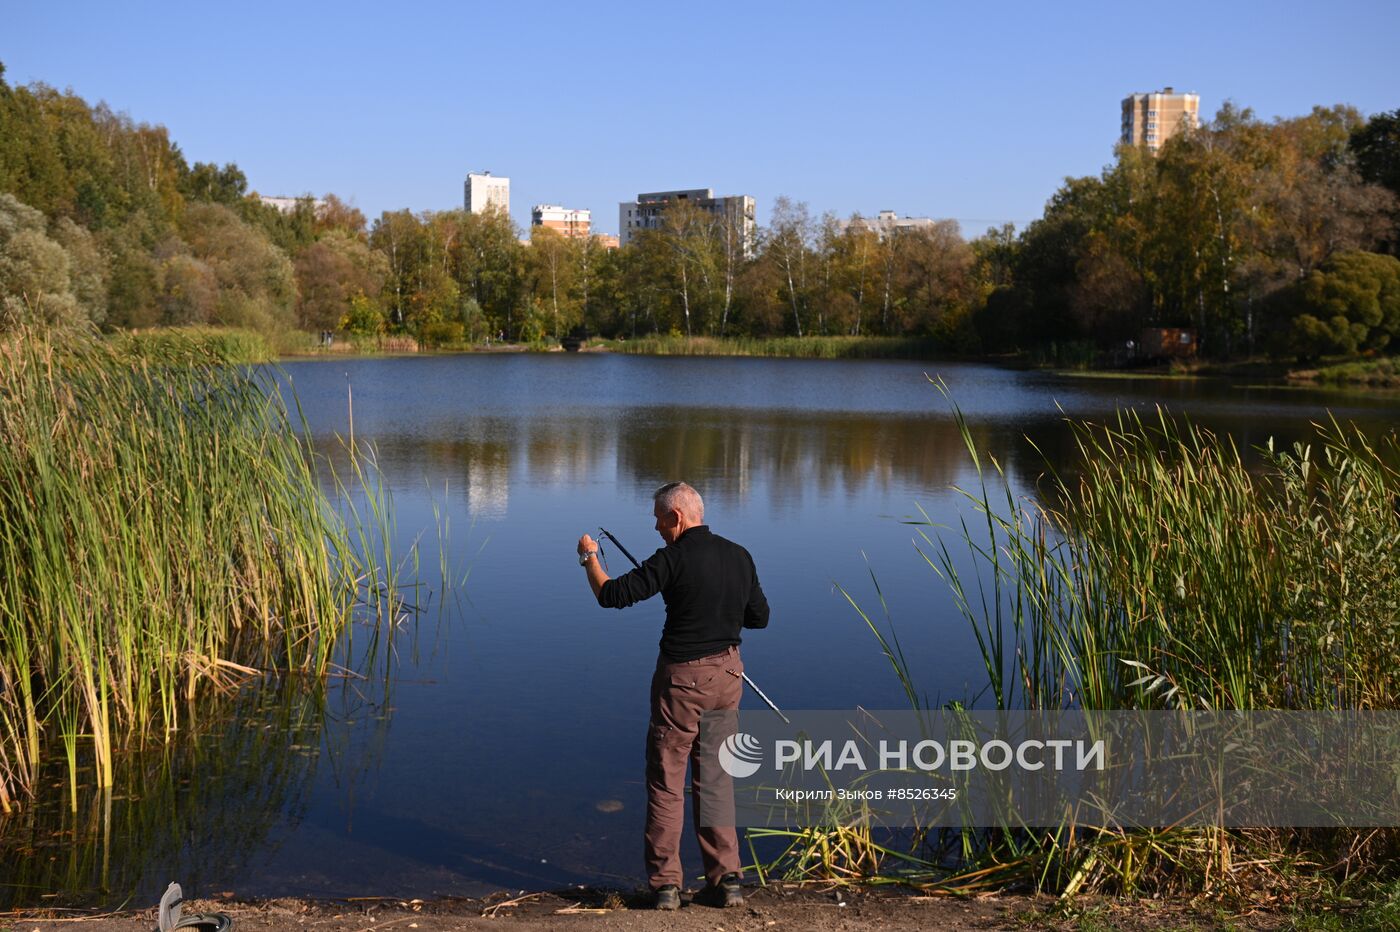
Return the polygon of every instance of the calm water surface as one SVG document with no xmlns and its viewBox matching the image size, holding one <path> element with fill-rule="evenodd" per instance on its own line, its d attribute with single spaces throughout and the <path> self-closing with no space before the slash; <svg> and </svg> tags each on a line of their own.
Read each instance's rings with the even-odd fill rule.
<svg viewBox="0 0 1400 932">
<path fill-rule="evenodd" d="M 113 804 L 107 896 L 97 891 L 101 854 L 68 855 L 67 872 L 34 874 L 82 899 L 151 899 L 173 878 L 199 893 L 423 896 L 584 882 L 641 882 L 642 754 L 647 688 L 664 610 L 659 598 L 622 612 L 596 608 L 573 552 L 579 534 L 607 526 L 641 559 L 660 545 L 650 523 L 650 490 L 682 477 L 701 489 L 711 528 L 751 549 L 774 613 L 768 630 L 748 633 L 743 648 L 748 671 L 779 704 L 795 708 L 904 707 L 902 690 L 869 631 L 835 588 L 841 584 L 878 617 L 875 573 L 919 688 L 932 700 L 977 700 L 983 677 L 975 643 L 942 584 L 913 547 L 916 529 L 901 523 L 922 508 L 938 523 L 956 522 L 960 498 L 950 487 L 976 483 L 948 404 L 927 377 L 943 377 L 983 448 L 996 455 L 1020 491 L 1032 493 L 1047 463 L 1027 437 L 1060 469 L 1072 453 L 1064 417 L 1104 419 L 1125 406 L 1150 414 L 1161 404 L 1253 447 L 1273 437 L 1289 444 L 1329 411 L 1378 435 L 1400 422 L 1400 399 L 1246 386 L 1210 381 L 1079 379 L 966 364 L 642 357 L 552 354 L 313 361 L 285 365 L 317 440 L 329 451 L 353 423 L 356 439 L 373 440 L 395 500 L 399 551 L 419 540 L 423 578 L 437 586 L 439 517 L 448 523 L 449 564 L 471 574 L 456 597 L 424 596 L 427 612 L 393 639 L 390 682 L 342 680 L 324 707 L 293 696 L 245 698 L 195 750 L 147 768 Z M 628 567 L 624 557 L 607 553 L 614 574 Z M 686 865 L 699 868 L 690 839 Z"/>
</svg>

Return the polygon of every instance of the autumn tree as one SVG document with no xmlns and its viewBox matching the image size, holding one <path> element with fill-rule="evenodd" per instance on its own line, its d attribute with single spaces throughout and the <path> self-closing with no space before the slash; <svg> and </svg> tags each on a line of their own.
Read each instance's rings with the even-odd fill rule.
<svg viewBox="0 0 1400 932">
<path fill-rule="evenodd" d="M 803 336 L 802 318 L 806 315 L 809 300 L 807 276 L 809 271 L 813 223 L 806 202 L 794 202 L 783 195 L 775 200 L 771 222 L 764 241 L 763 258 L 774 266 L 781 278 L 797 336 Z"/>
<path fill-rule="evenodd" d="M 556 339 L 572 327 L 575 314 L 574 289 L 579 267 L 577 256 L 579 249 L 578 241 L 561 235 L 558 231 L 545 227 L 534 227 L 531 233 L 530 245 L 526 253 L 532 284 L 532 296 L 543 307 L 547 307 L 549 315 L 549 334 Z"/>
<path fill-rule="evenodd" d="M 1361 351 L 1393 349 L 1400 334 L 1400 259 L 1387 255 L 1352 250 L 1332 256 L 1285 294 L 1284 300 L 1292 314 L 1287 328 L 1279 333 L 1283 347 L 1297 356 L 1309 359 L 1325 353 L 1354 354 Z"/>
<path fill-rule="evenodd" d="M 867 324 L 867 316 L 878 295 L 881 272 L 879 261 L 880 235 L 866 225 L 857 213 L 841 226 L 831 217 L 824 223 L 821 252 L 822 256 L 824 291 L 822 300 L 827 306 L 832 326 L 850 335 L 860 335 Z"/>
<path fill-rule="evenodd" d="M 511 334 L 517 303 L 521 300 L 524 272 L 523 248 L 519 243 L 517 229 L 507 213 L 493 207 L 481 213 L 457 212 L 458 235 L 453 241 L 449 258 L 452 277 L 458 283 L 460 300 L 474 300 L 493 328 L 501 328 Z"/>
<path fill-rule="evenodd" d="M 221 167 L 213 163 L 196 162 L 184 178 L 181 187 L 188 199 L 221 204 L 235 209 L 246 195 L 248 186 L 246 174 L 233 163 L 227 163 Z"/>
<path fill-rule="evenodd" d="M 77 292 L 87 292 L 91 286 L 82 279 L 83 273 L 62 243 L 46 235 L 43 214 L 8 194 L 0 194 L 0 330 L 26 325 L 71 327 L 90 322 L 91 318 Z M 80 281 L 75 289 L 75 276 Z"/>
<path fill-rule="evenodd" d="M 371 250 L 365 241 L 337 230 L 323 235 L 319 240 L 300 251 L 294 261 L 298 297 L 297 304 L 298 327 L 308 330 L 334 330 L 349 313 L 351 300 L 359 294 L 377 301 L 387 273 L 387 261 L 382 254 Z"/>
<path fill-rule="evenodd" d="M 383 289 L 383 297 L 390 324 L 395 329 L 403 328 L 408 315 L 413 288 L 413 272 L 418 240 L 421 234 L 419 221 L 410 210 L 385 211 L 374 223 L 370 233 L 370 245 L 384 256 L 386 273 Z"/>
<path fill-rule="evenodd" d="M 625 296 L 623 311 L 627 319 L 627 332 L 631 337 L 643 333 L 665 333 L 679 328 L 680 321 L 671 316 L 671 301 L 676 292 L 671 283 L 671 275 L 674 270 L 672 251 L 665 237 L 657 230 L 644 230 L 634 236 L 626 249 L 621 274 Z"/>
<path fill-rule="evenodd" d="M 245 327 L 263 332 L 281 330 L 293 325 L 296 290 L 293 266 L 285 253 L 273 244 L 258 230 L 247 225 L 230 208 L 214 203 L 195 203 L 188 207 L 180 225 L 181 234 L 191 257 L 209 269 L 217 285 L 217 301 L 208 322 L 228 326 Z"/>
<path fill-rule="evenodd" d="M 346 203 L 333 193 L 327 193 L 322 199 L 322 204 L 314 213 L 314 231 L 317 238 L 333 232 L 362 239 L 367 238 L 366 218 L 358 208 Z"/>
</svg>

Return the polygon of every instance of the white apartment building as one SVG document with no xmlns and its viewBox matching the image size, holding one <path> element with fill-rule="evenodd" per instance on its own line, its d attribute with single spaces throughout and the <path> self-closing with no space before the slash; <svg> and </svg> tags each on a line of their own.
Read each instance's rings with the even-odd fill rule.
<svg viewBox="0 0 1400 932">
<path fill-rule="evenodd" d="M 491 175 L 489 171 L 468 173 L 464 187 L 464 209 L 471 213 L 482 213 L 489 207 L 495 207 L 508 214 L 510 209 L 509 198 L 510 178 Z"/>
<path fill-rule="evenodd" d="M 639 194 L 635 201 L 621 202 L 619 206 L 619 238 L 621 246 L 626 247 L 633 237 L 644 230 L 660 228 L 666 207 L 673 203 L 688 200 L 714 216 L 731 218 L 743 232 L 746 254 L 752 251 L 756 235 L 756 199 L 747 195 L 715 197 L 711 188 L 677 190 Z"/>
</svg>

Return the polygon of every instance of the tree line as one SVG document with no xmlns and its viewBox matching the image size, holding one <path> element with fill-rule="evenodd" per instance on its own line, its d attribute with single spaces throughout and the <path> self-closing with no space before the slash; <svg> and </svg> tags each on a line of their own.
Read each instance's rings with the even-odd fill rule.
<svg viewBox="0 0 1400 932">
<path fill-rule="evenodd" d="M 1155 157 L 1141 148 L 1121 147 L 1101 176 L 1068 179 L 1050 200 L 1043 215 L 1014 239 L 973 244 L 996 258 L 1001 275 L 979 315 L 984 344 L 1041 344 L 1057 338 L 1092 339 L 1105 346 L 1132 339 L 1143 327 L 1192 327 L 1204 353 L 1225 359 L 1267 351 L 1284 357 L 1394 349 L 1400 333 L 1400 271 L 1397 196 L 1400 192 L 1400 110 L 1365 119 L 1351 106 L 1316 107 L 1306 116 L 1263 122 L 1250 111 L 1228 104 L 1204 127 L 1170 138 Z"/>
<path fill-rule="evenodd" d="M 1351 107 L 1316 108 L 1308 116 L 1267 122 L 1229 105 L 1201 129 L 1170 139 L 1157 156 L 1124 146 L 1100 176 L 1067 179 L 1039 219 L 1018 234 L 1009 224 L 967 241 L 953 220 L 887 233 L 778 197 L 767 225 L 750 231 L 737 216 L 712 214 L 684 201 L 665 210 L 660 228 L 643 231 L 623 250 L 536 227 L 528 244 L 503 212 L 387 211 L 372 221 L 331 194 L 283 213 L 248 193 L 247 179 L 235 164 L 189 163 L 166 131 L 41 84 L 10 88 L 0 64 L 0 328 L 27 321 L 114 329 L 196 324 L 237 326 L 274 334 L 293 330 L 412 335 L 427 344 L 553 340 L 579 328 L 606 336 L 913 335 L 931 337 L 952 351 L 1001 353 L 1072 340 L 1112 348 L 1151 326 L 1191 326 L 1208 355 L 1353 353 L 1387 349 L 1400 331 L 1400 273 L 1397 195 L 1400 191 L 1400 111 L 1364 119 Z"/>
</svg>

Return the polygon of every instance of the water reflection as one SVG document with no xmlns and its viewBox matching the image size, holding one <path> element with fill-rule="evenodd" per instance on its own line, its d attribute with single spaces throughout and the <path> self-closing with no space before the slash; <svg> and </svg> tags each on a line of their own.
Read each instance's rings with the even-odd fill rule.
<svg viewBox="0 0 1400 932">
<path fill-rule="evenodd" d="M 429 487 L 462 487 L 472 517 L 508 517 L 512 480 L 538 488 L 567 489 L 582 483 L 618 482 L 630 490 L 651 490 L 654 477 L 686 475 L 704 486 L 707 498 L 734 508 L 751 503 L 758 488 L 771 490 L 774 503 L 787 508 L 801 507 L 804 499 L 857 498 L 871 491 L 913 484 L 935 488 L 953 481 L 966 470 L 967 457 L 956 425 L 949 419 L 755 412 L 738 421 L 725 409 L 687 409 L 659 407 L 630 410 L 622 416 L 584 416 L 567 420 L 545 416 L 516 421 L 480 416 L 465 419 L 449 436 L 425 440 L 413 434 L 381 433 L 375 441 L 382 462 L 395 473 L 410 463 L 422 470 Z M 978 431 L 979 439 L 991 439 L 996 432 L 985 428 Z"/>
<path fill-rule="evenodd" d="M 335 744 L 324 699 L 294 683 L 245 689 L 232 699 L 200 703 L 187 731 L 171 742 L 117 755 L 111 792 L 93 791 L 90 766 L 79 773 L 85 785 L 78 812 L 70 812 L 64 793 L 45 806 L 25 805 L 0 823 L 0 862 L 6 866 L 0 886 L 0 904 L 8 906 L 73 902 L 146 903 L 158 895 L 162 879 L 179 880 L 192 895 L 211 895 L 220 879 L 242 870 L 268 846 L 277 844 L 278 829 L 301 818 L 316 770 L 326 758 L 339 767 L 365 766 Z M 54 767 L 53 782 L 66 781 L 66 769 Z"/>
<path fill-rule="evenodd" d="M 568 490 L 591 484 L 616 484 L 628 494 L 642 496 L 667 478 L 685 476 L 703 490 L 708 500 L 732 509 L 750 507 L 758 496 L 774 517 L 835 499 L 851 501 L 896 490 L 940 490 L 972 481 L 975 474 L 960 430 L 952 415 L 921 414 L 910 416 L 755 410 L 736 418 L 732 409 L 655 406 L 563 418 L 547 414 L 515 419 L 484 415 L 467 416 L 444 435 L 426 439 L 415 432 L 381 431 L 375 441 L 383 463 L 393 476 L 420 473 L 430 488 L 461 488 L 470 517 L 502 520 L 509 516 L 513 482 L 537 489 Z M 1070 477 L 1080 456 L 1068 417 L 1054 410 L 1037 414 L 1029 412 L 1015 422 L 987 421 L 969 423 L 969 436 L 980 451 L 993 455 L 1018 487 L 1035 489 L 1049 473 Z M 1251 466 L 1263 463 L 1262 449 L 1272 440 L 1281 448 L 1313 435 L 1307 411 L 1270 421 L 1245 409 L 1193 418 L 1161 412 L 1180 426 L 1195 422 L 1233 440 Z M 1393 429 L 1385 419 L 1359 422 L 1374 437 Z M 1117 417 L 1105 411 L 1091 423 L 1116 427 Z M 1143 422 L 1156 427 L 1160 412 L 1147 410 Z"/>
<path fill-rule="evenodd" d="M 1374 434 L 1395 429 L 1400 411 L 1396 398 L 1252 389 L 1221 383 L 1071 379 L 978 366 L 856 361 L 665 359 L 557 355 L 346 360 L 288 365 L 317 444 L 343 470 L 335 435 L 350 430 L 347 388 L 353 388 L 355 436 L 373 443 L 397 505 L 396 551 L 422 542 L 421 567 L 435 567 L 438 518 L 451 523 L 452 564 L 473 563 L 462 597 L 428 604 L 431 611 L 378 654 L 392 658 L 393 679 L 341 677 L 320 696 L 286 686 L 210 703 L 207 734 L 127 758 L 109 807 L 86 796 L 82 817 L 28 810 L 0 825 L 0 897 L 31 902 L 46 892 L 114 903 L 132 894 L 150 901 L 171 878 L 202 895 L 229 888 L 243 895 L 432 895 L 639 879 L 640 749 L 646 723 L 646 690 L 662 613 L 657 605 L 614 614 L 592 606 L 572 552 L 577 535 L 604 522 L 640 557 L 659 544 L 651 529 L 649 491 L 682 476 L 704 491 L 710 523 L 753 551 L 775 615 L 771 628 L 744 641 L 746 665 L 780 704 L 794 708 L 899 708 L 906 698 L 869 632 L 831 585 L 841 582 L 874 608 L 873 568 L 924 701 L 973 700 L 986 679 L 975 643 L 943 586 L 910 545 L 911 529 L 896 522 L 921 506 L 937 522 L 956 527 L 963 503 L 948 487 L 976 481 L 958 425 L 925 373 L 945 377 L 981 450 L 995 457 L 1020 493 L 1033 493 L 1047 472 L 1071 469 L 1077 450 L 1065 417 L 1109 421 L 1122 408 L 1153 416 L 1158 403 L 1234 438 L 1246 453 L 1272 436 L 1290 444 L 1329 410 Z M 373 642 L 358 633 L 344 665 L 358 670 Z"/>
<path fill-rule="evenodd" d="M 188 897 L 207 897 L 227 888 L 230 879 L 255 872 L 305 820 L 318 781 L 336 785 L 339 810 L 347 815 L 381 759 L 391 716 L 396 664 L 393 641 L 381 638 L 377 630 L 355 636 L 366 621 L 351 620 L 325 681 L 296 676 L 256 678 L 227 694 L 207 689 L 184 709 L 185 727 L 165 741 L 135 738 L 113 758 L 113 787 L 96 789 L 92 756 L 80 744 L 78 774 L 79 809 L 72 811 L 65 791 L 22 802 L 12 814 L 0 817 L 0 907 L 46 905 L 144 906 L 154 903 L 169 882 L 179 881 Z M 39 783 L 67 788 L 66 763 L 52 758 Z"/>
</svg>

